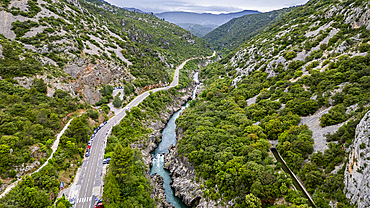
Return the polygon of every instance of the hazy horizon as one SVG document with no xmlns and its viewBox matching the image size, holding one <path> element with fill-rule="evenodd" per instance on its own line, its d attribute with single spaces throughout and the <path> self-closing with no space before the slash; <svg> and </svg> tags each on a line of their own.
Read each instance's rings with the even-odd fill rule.
<svg viewBox="0 0 370 208">
<path fill-rule="evenodd" d="M 185 12 L 206 13 L 218 14 L 223 13 L 230 13 L 239 12 L 245 10 L 256 10 L 260 12 L 266 12 L 280 9 L 292 6 L 302 5 L 308 2 L 308 0 L 273 0 L 275 1 L 267 0 L 228 0 L 227 2 L 220 0 L 188 0 L 184 1 L 180 0 L 145 0 L 127 1 L 111 0 L 107 0 L 107 2 L 120 7 L 135 8 L 145 12 L 152 12 L 156 13 L 167 12 L 172 12 L 181 11 Z"/>
</svg>

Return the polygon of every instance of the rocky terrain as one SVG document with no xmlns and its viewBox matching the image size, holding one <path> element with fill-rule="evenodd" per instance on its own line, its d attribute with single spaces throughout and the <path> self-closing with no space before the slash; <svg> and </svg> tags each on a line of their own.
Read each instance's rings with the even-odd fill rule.
<svg viewBox="0 0 370 208">
<path fill-rule="evenodd" d="M 183 202 L 186 205 L 190 207 L 205 208 L 221 208 L 226 206 L 217 205 L 216 206 L 217 202 L 207 199 L 203 198 L 202 185 L 202 181 L 196 183 L 196 175 L 194 167 L 187 159 L 183 157 L 179 157 L 176 146 L 171 145 L 169 148 L 169 153 L 165 157 L 165 162 L 164 169 L 168 170 L 172 179 L 171 183 L 171 187 L 175 189 L 175 196 L 179 197 Z M 181 140 L 183 136 L 183 132 L 181 128 L 178 128 L 176 133 L 177 135 L 177 139 Z"/>
<path fill-rule="evenodd" d="M 151 183 L 154 188 L 151 196 L 153 199 L 157 199 L 157 207 L 161 207 L 165 208 L 169 207 L 173 207 L 173 205 L 170 205 L 166 199 L 166 195 L 164 194 L 163 183 L 163 178 L 159 175 L 155 175 L 151 176 L 149 175 L 152 164 L 153 156 L 152 158 L 151 152 L 153 152 L 161 141 L 162 136 L 161 132 L 165 127 L 171 116 L 176 112 L 191 98 L 192 94 L 195 84 L 193 83 L 187 88 L 179 91 L 184 93 L 184 95 L 180 97 L 173 98 L 172 104 L 168 105 L 165 110 L 159 113 L 159 117 L 162 120 L 154 120 L 148 121 L 145 125 L 153 130 L 148 139 L 148 144 L 144 144 L 147 142 L 139 142 L 131 145 L 132 149 L 136 147 L 143 150 L 141 150 L 144 162 L 144 163 L 148 168 L 146 174 L 146 176 L 150 179 Z M 146 146 L 145 150 L 142 148 Z"/>
<path fill-rule="evenodd" d="M 344 177 L 344 181 L 345 187 L 344 192 L 346 196 L 351 202 L 353 204 L 357 203 L 358 208 L 364 208 L 370 206 L 370 183 L 369 185 L 370 177 L 370 167 L 368 167 L 369 162 L 370 158 L 370 144 L 369 140 L 370 136 L 370 111 L 365 114 L 365 115 L 357 126 L 356 129 L 356 136 L 353 144 L 350 149 L 349 159 L 345 169 Z"/>
<path fill-rule="evenodd" d="M 174 60 L 170 54 L 175 48 L 185 44 L 189 46 L 189 50 L 193 49 L 195 44 L 199 47 L 207 47 L 198 45 L 199 39 L 194 37 L 190 45 L 187 40 L 182 41 L 183 37 L 187 37 L 188 32 L 174 25 L 161 20 L 152 15 L 132 12 L 113 6 L 103 1 L 96 1 L 92 0 L 81 2 L 76 0 L 58 1 L 45 1 L 41 0 L 30 2 L 24 0 L 20 1 L 14 0 L 0 4 L 0 35 L 18 45 L 21 50 L 21 58 L 30 53 L 46 71 L 42 74 L 27 74 L 26 77 L 21 76 L 13 78 L 22 86 L 28 88 L 34 78 L 41 77 L 48 85 L 48 95 L 52 96 L 54 91 L 58 89 L 66 91 L 75 97 L 80 97 L 85 101 L 91 104 L 98 102 L 102 97 L 99 91 L 102 85 L 110 84 L 114 86 L 121 86 L 127 83 L 135 84 L 135 92 L 139 93 L 147 88 L 157 87 L 156 84 L 167 83 L 169 75 L 167 70 L 182 60 Z M 157 48 L 161 43 L 157 43 L 152 36 L 159 36 L 164 45 L 172 45 L 165 49 L 161 48 L 161 53 Z M 166 39 L 170 32 L 171 40 L 174 33 L 170 30 L 176 31 L 175 35 L 182 39 L 176 39 L 176 44 Z M 157 70 L 155 81 L 153 76 L 149 78 L 146 74 Z M 152 34 L 154 30 L 144 31 L 152 26 L 160 35 Z M 2 51 L 2 44 L 0 44 L 0 58 L 4 57 Z M 139 62 L 142 57 L 147 61 L 143 65 Z M 132 82 L 140 79 L 144 84 Z M 111 19 L 114 13 L 118 19 Z M 136 69 L 135 76 L 131 73 Z M 141 28 L 145 23 L 145 29 Z"/>
</svg>

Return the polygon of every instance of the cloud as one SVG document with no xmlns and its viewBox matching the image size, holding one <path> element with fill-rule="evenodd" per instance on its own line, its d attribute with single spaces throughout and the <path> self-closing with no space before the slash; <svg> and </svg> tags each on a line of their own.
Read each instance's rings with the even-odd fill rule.
<svg viewBox="0 0 370 208">
<path fill-rule="evenodd" d="M 132 5 L 132 6 L 144 11 L 149 12 L 153 12 L 176 11 L 185 11 L 190 12 L 205 13 L 209 12 L 210 13 L 221 13 L 226 12 L 224 13 L 239 11 L 243 10 L 242 8 L 233 6 L 213 5 L 201 5 L 190 2 L 180 1 L 140 1 L 135 4 L 137 5 Z M 112 1 L 112 3 L 115 4 L 115 0 Z M 127 7 L 129 6 L 125 6 L 123 7 Z M 119 5 L 122 6 L 124 5 Z"/>
<path fill-rule="evenodd" d="M 184 11 L 202 13 L 224 13 L 235 12 L 245 10 L 257 10 L 263 12 L 279 9 L 291 6 L 300 5 L 305 3 L 309 0 L 225 0 L 169 0 L 137 0 L 133 1 L 111 0 L 107 0 L 113 4 L 122 7 L 133 7 L 147 12 L 151 12 L 178 11 Z"/>
</svg>

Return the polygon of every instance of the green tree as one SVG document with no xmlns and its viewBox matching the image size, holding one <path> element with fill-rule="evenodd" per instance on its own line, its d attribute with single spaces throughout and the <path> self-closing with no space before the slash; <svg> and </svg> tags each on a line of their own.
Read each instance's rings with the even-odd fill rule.
<svg viewBox="0 0 370 208">
<path fill-rule="evenodd" d="M 9 162 L 9 159 L 10 149 L 8 145 L 1 144 L 3 145 L 0 145 L 0 165 L 3 167 L 7 166 Z"/>
<path fill-rule="evenodd" d="M 123 148 L 121 144 L 117 144 L 114 150 L 114 152 L 112 156 L 111 166 L 113 175 L 116 177 L 119 182 L 127 183 L 129 181 L 130 173 L 132 172 L 133 154 L 133 150 L 129 147 L 127 147 Z"/>
<path fill-rule="evenodd" d="M 32 87 L 33 87 L 39 92 L 45 94 L 47 93 L 47 86 L 43 79 L 39 79 L 35 78 L 33 81 L 33 83 Z"/>
<path fill-rule="evenodd" d="M 359 47 L 359 51 L 362 53 L 364 52 L 368 52 L 370 49 L 370 44 L 366 43 L 362 43 Z"/>
<path fill-rule="evenodd" d="M 95 120 L 98 119 L 99 115 L 99 112 L 95 110 L 91 109 L 88 109 L 86 112 L 89 117 Z"/>
<path fill-rule="evenodd" d="M 252 193 L 245 196 L 246 203 L 246 207 L 249 208 L 261 208 L 262 206 L 261 200 L 258 197 L 254 196 Z"/>
<path fill-rule="evenodd" d="M 115 97 L 113 101 L 113 105 L 117 108 L 118 108 L 122 106 L 122 102 L 118 95 L 116 96 Z"/>
<path fill-rule="evenodd" d="M 104 186 L 103 199 L 109 206 L 110 207 L 117 207 L 121 202 L 121 193 L 119 183 L 116 178 L 117 177 L 113 176 L 111 172 L 106 176 L 105 180 L 107 181 L 105 185 Z"/>
</svg>

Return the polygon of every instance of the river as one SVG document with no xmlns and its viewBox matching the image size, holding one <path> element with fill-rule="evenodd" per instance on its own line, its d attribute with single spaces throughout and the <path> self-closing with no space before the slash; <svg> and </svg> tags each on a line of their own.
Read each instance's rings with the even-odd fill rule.
<svg viewBox="0 0 370 208">
<path fill-rule="evenodd" d="M 150 173 L 151 175 L 155 173 L 163 177 L 163 187 L 165 191 L 167 201 L 172 205 L 173 205 L 177 208 L 188 208 L 179 198 L 175 196 L 174 192 L 170 185 L 171 179 L 167 170 L 163 169 L 164 161 L 164 157 L 163 153 L 169 153 L 168 149 L 171 144 L 176 145 L 177 141 L 176 132 L 175 133 L 176 127 L 176 120 L 180 115 L 181 111 L 183 111 L 189 105 L 188 102 L 182 108 L 171 116 L 166 126 L 162 132 L 162 140 L 157 147 L 153 153 L 153 157 L 152 166 Z M 193 80 L 199 84 L 198 72 L 193 75 Z M 198 84 L 193 91 L 192 100 L 196 98 L 196 92 L 199 85 Z"/>
</svg>

